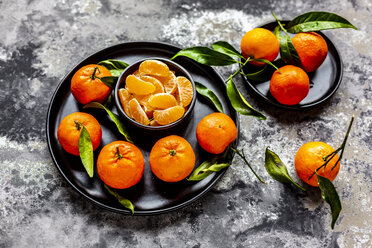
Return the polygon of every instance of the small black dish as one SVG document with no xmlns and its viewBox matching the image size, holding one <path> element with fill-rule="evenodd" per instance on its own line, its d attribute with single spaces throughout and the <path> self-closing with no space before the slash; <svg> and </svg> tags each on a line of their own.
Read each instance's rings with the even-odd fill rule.
<svg viewBox="0 0 372 248">
<path fill-rule="evenodd" d="M 249 92 L 253 92 L 255 96 L 270 104 L 283 109 L 296 110 L 306 109 L 318 106 L 330 98 L 337 90 L 342 80 L 343 68 L 342 60 L 337 49 L 328 37 L 321 32 L 316 32 L 324 38 L 327 43 L 328 51 L 327 57 L 321 66 L 315 71 L 308 74 L 310 81 L 310 90 L 307 96 L 299 104 L 290 106 L 279 103 L 271 94 L 269 88 L 271 75 L 265 81 L 257 82 L 249 79 L 242 75 L 243 79 L 247 84 L 250 90 Z M 245 74 L 261 70 L 251 65 L 247 65 L 243 70 Z M 271 22 L 260 27 L 273 31 L 277 24 L 276 22 Z M 278 63 L 273 63 L 279 66 L 284 66 L 283 61 Z M 282 21 L 283 24 L 286 24 L 290 21 Z M 277 59 L 281 56 L 279 55 Z"/>
<path fill-rule="evenodd" d="M 115 101 L 118 111 L 126 120 L 130 124 L 132 129 L 139 132 L 144 135 L 149 135 L 162 136 L 167 135 L 182 128 L 187 124 L 189 120 L 195 105 L 196 99 L 196 91 L 195 84 L 192 77 L 187 70 L 180 65 L 168 59 L 156 57 L 154 58 L 150 58 L 142 59 L 128 66 L 122 73 L 118 79 L 114 92 Z M 167 125 L 159 126 L 149 126 L 139 123 L 133 119 L 128 116 L 125 112 L 120 101 L 119 94 L 118 95 L 119 89 L 124 87 L 127 76 L 134 73 L 138 69 L 140 64 L 146 60 L 157 60 L 167 64 L 171 71 L 174 71 L 176 76 L 183 76 L 187 78 L 191 83 L 193 88 L 193 98 L 191 102 L 183 116 L 178 120 L 174 122 Z"/>
</svg>

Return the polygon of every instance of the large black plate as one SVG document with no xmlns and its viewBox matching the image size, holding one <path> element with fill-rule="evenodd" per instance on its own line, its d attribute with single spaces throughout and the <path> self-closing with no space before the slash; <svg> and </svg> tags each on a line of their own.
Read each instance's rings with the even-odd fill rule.
<svg viewBox="0 0 372 248">
<path fill-rule="evenodd" d="M 100 147 L 95 152 L 95 160 L 103 146 L 116 140 L 124 140 L 114 125 L 103 112 L 99 110 L 85 109 L 74 99 L 70 91 L 70 81 L 74 73 L 81 67 L 87 64 L 94 63 L 107 59 L 119 59 L 130 64 L 144 58 L 155 57 L 170 58 L 181 49 L 164 43 L 150 42 L 131 42 L 117 45 L 104 49 L 90 56 L 84 60 L 68 73 L 58 86 L 51 100 L 47 117 L 47 139 L 51 155 L 57 168 L 70 185 L 82 195 L 99 206 L 119 213 L 130 214 L 130 212 L 119 204 L 116 199 L 109 195 L 98 176 L 96 170 L 93 178 L 89 178 L 82 165 L 79 157 L 68 154 L 60 146 L 57 139 L 57 131 L 60 121 L 69 114 L 79 111 L 89 112 L 99 120 L 103 133 Z M 145 158 L 146 163 L 143 177 L 138 184 L 128 189 L 119 191 L 119 193 L 133 202 L 136 207 L 134 215 L 150 215 L 168 212 L 185 206 L 195 201 L 209 191 L 223 175 L 225 170 L 214 174 L 199 182 L 189 182 L 185 180 L 177 183 L 166 183 L 161 181 L 154 176 L 149 168 L 148 159 L 151 148 L 156 141 L 154 138 L 138 136 L 138 132 L 132 133 L 135 143 L 141 150 Z M 177 58 L 175 61 L 185 68 L 190 73 L 194 80 L 202 83 L 214 91 L 222 102 L 225 112 L 238 124 L 238 116 L 231 106 L 226 95 L 224 81 L 212 68 L 198 64 L 186 58 Z M 196 166 L 211 157 L 197 143 L 195 132 L 198 122 L 205 116 L 215 111 L 205 100 L 198 96 L 195 107 L 187 127 L 175 134 L 179 135 L 187 139 L 192 146 L 196 155 Z M 111 110 L 117 114 L 117 109 L 113 106 Z"/>
<path fill-rule="evenodd" d="M 250 89 L 257 97 L 277 107 L 294 110 L 304 109 L 314 107 L 324 102 L 332 96 L 337 90 L 341 82 L 343 73 L 343 66 L 341 58 L 336 48 L 329 38 L 321 32 L 317 32 L 324 38 L 328 46 L 328 53 L 327 57 L 321 66 L 315 72 L 308 73 L 311 83 L 311 87 L 309 92 L 305 99 L 302 100 L 299 104 L 291 106 L 282 104 L 276 101 L 274 97 L 270 93 L 269 87 L 270 83 L 270 79 L 263 82 L 256 82 L 249 80 L 244 76 L 242 76 Z M 261 27 L 273 31 L 277 25 L 276 21 L 260 26 Z M 244 73 L 249 73 L 253 66 L 249 66 L 243 69 Z M 277 64 L 277 66 L 282 66 L 285 64 Z M 289 21 L 283 21 L 284 25 Z"/>
</svg>

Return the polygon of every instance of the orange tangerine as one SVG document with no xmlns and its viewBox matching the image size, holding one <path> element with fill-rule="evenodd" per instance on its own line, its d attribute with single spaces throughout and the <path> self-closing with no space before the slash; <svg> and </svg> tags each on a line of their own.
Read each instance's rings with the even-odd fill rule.
<svg viewBox="0 0 372 248">
<path fill-rule="evenodd" d="M 186 110 L 182 107 L 177 105 L 177 106 L 172 107 L 164 110 L 154 110 L 153 115 L 155 121 L 161 125 L 167 125 L 178 120 L 179 119 L 184 115 L 185 111 Z"/>
<path fill-rule="evenodd" d="M 144 125 L 149 125 L 150 121 L 146 113 L 137 100 L 138 99 L 133 98 L 133 99 L 129 101 L 129 106 L 131 115 L 134 120 Z"/>
<path fill-rule="evenodd" d="M 160 109 L 166 109 L 177 105 L 177 101 L 175 97 L 173 95 L 166 93 L 159 93 L 153 95 L 149 98 L 148 102 L 152 107 Z"/>
<path fill-rule="evenodd" d="M 133 75 L 129 75 L 126 79 L 126 83 L 125 88 L 131 93 L 133 93 L 139 95 L 145 95 L 150 94 L 154 92 L 156 88 L 152 83 L 145 81 Z"/>
<path fill-rule="evenodd" d="M 145 163 L 143 155 L 141 151 L 134 145 L 128 142 L 124 141 L 115 141 L 103 147 L 98 157 L 97 162 L 97 171 L 99 176 L 105 184 L 113 188 L 120 189 L 125 189 L 130 187 L 136 184 L 141 180 L 144 170 Z"/>
<path fill-rule="evenodd" d="M 182 180 L 190 174 L 194 168 L 195 162 L 195 154 L 193 150 L 191 145 L 183 138 L 175 135 L 171 135 L 158 140 L 155 144 L 152 149 L 150 153 L 149 159 L 150 167 L 153 173 L 160 179 L 167 182 L 177 182 Z"/>
<path fill-rule="evenodd" d="M 130 117 L 131 117 L 130 113 L 129 102 L 133 97 L 128 91 L 127 89 L 121 88 L 118 93 L 119 94 L 119 98 L 122 106 L 126 114 Z"/>
<path fill-rule="evenodd" d="M 149 76 L 141 76 L 140 79 L 144 80 L 144 81 L 152 83 L 155 87 L 155 91 L 153 92 L 154 94 L 159 93 L 164 93 L 165 91 L 162 83 L 157 79 L 153 77 Z"/>
<path fill-rule="evenodd" d="M 167 65 L 164 63 L 160 61 L 156 60 L 146 60 L 142 62 L 139 67 L 139 71 L 140 75 L 149 75 L 165 77 L 170 73 L 170 71 Z"/>
<path fill-rule="evenodd" d="M 193 96 L 193 90 L 192 83 L 186 78 L 182 76 L 178 76 L 180 77 L 177 77 L 177 82 L 178 92 L 177 96 L 179 99 L 179 103 L 182 107 L 186 107 L 187 106 L 191 103 Z"/>
</svg>

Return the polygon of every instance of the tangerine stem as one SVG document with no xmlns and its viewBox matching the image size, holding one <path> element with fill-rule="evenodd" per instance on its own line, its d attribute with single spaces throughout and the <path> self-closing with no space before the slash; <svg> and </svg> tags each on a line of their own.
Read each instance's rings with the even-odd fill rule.
<svg viewBox="0 0 372 248">
<path fill-rule="evenodd" d="M 96 67 L 98 66 L 94 67 L 94 70 L 90 78 L 93 80 L 97 78 L 100 78 L 95 75 L 97 70 L 100 74 L 100 71 L 98 67 Z"/>
<path fill-rule="evenodd" d="M 307 179 L 309 180 L 315 175 L 317 171 L 324 167 L 324 171 L 327 164 L 328 164 L 339 151 L 341 151 L 340 155 L 335 164 L 331 169 L 332 170 L 334 169 L 341 160 L 342 159 L 346 144 L 354 119 L 354 115 L 353 115 L 349 124 L 348 128 L 341 146 L 334 151 L 323 158 L 323 159 L 327 161 L 315 170 L 315 172 Z"/>
<path fill-rule="evenodd" d="M 117 158 L 119 160 L 123 158 L 123 154 L 122 156 L 120 153 L 118 145 L 117 148 L 116 146 L 117 150 L 115 154 L 114 153 L 114 158 Z"/>
<path fill-rule="evenodd" d="M 171 156 L 175 156 L 176 154 L 176 150 L 172 149 L 169 151 L 169 153 Z"/>
<path fill-rule="evenodd" d="M 241 72 L 241 71 L 244 67 L 250 60 L 250 57 L 248 57 L 244 63 L 240 66 L 238 70 L 229 76 L 228 79 L 224 82 L 226 83 L 231 79 L 235 77 L 237 74 Z"/>
<path fill-rule="evenodd" d="M 241 152 L 237 149 L 236 149 L 233 147 L 231 147 L 231 150 L 240 156 L 243 160 L 248 166 L 254 174 L 259 180 L 261 182 L 266 185 L 267 185 L 265 181 L 254 171 L 252 167 L 247 160 L 244 153 L 243 149 L 242 148 Z"/>
<path fill-rule="evenodd" d="M 340 156 L 336 163 L 331 169 L 332 170 L 336 167 L 338 162 L 342 159 L 346 144 L 351 128 L 354 120 L 354 115 L 353 115 L 350 122 L 346 133 L 342 144 L 341 146 L 342 148 Z"/>
<path fill-rule="evenodd" d="M 275 13 L 273 11 L 272 14 L 276 20 L 278 24 L 282 30 L 282 31 L 286 33 L 286 35 L 290 35 L 287 33 L 287 31 L 282 25 L 280 21 L 277 17 Z"/>
<path fill-rule="evenodd" d="M 74 121 L 74 122 L 78 131 L 79 130 L 82 128 L 83 124 L 75 120 Z"/>
</svg>

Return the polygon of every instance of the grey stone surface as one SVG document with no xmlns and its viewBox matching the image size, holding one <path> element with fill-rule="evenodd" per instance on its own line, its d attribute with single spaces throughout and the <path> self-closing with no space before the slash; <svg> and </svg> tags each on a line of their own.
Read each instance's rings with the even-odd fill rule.
<svg viewBox="0 0 372 248">
<path fill-rule="evenodd" d="M 59 1 L 37 0 L 0 1 L 0 27 L 2 34 L 0 41 L 0 101 L 1 107 L 0 142 L 0 247 L 313 247 L 372 247 L 372 180 L 371 165 L 372 135 L 372 48 L 372 5 L 370 0 L 252 1 L 237 0 L 233 1 L 139 0 L 65 0 Z M 297 113 L 278 110 L 259 102 L 249 95 L 245 95 L 252 105 L 263 111 L 269 119 L 262 121 L 249 117 L 241 117 L 241 138 L 240 147 L 244 149 L 253 165 L 269 184 L 265 187 L 256 180 L 240 159 L 236 158 L 226 174 L 214 189 L 199 201 L 178 211 L 158 216 L 148 217 L 123 216 L 97 208 L 73 190 L 58 173 L 48 152 L 45 135 L 45 121 L 48 104 L 59 81 L 71 68 L 88 55 L 105 47 L 127 41 L 142 40 L 164 41 L 183 47 L 194 45 L 207 45 L 217 40 L 227 40 L 238 47 L 243 34 L 255 26 L 272 20 L 271 11 L 286 19 L 309 10 L 322 10 L 336 12 L 350 20 L 359 30 L 335 30 L 326 32 L 341 52 L 344 62 L 344 78 L 338 91 L 328 102 L 319 108 Z M 265 171 L 263 164 L 264 149 L 268 145 L 280 155 L 289 168 L 290 174 L 298 181 L 293 165 L 294 154 L 302 144 L 314 140 L 321 140 L 335 147 L 340 144 L 352 113 L 356 118 L 339 175 L 334 182 L 343 203 L 343 209 L 334 231 L 330 229 L 331 217 L 329 207 L 321 199 L 317 189 L 311 189 L 306 193 L 272 180 Z M 236 67 L 217 68 L 222 75 L 228 76 Z M 239 88 L 246 93 L 245 85 L 238 79 Z"/>
</svg>

